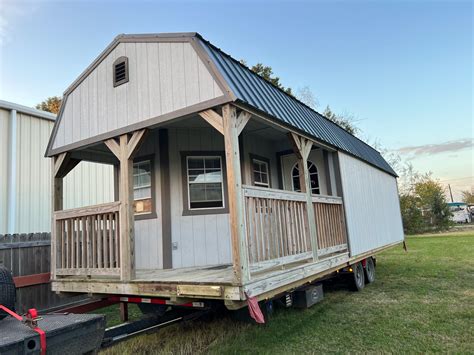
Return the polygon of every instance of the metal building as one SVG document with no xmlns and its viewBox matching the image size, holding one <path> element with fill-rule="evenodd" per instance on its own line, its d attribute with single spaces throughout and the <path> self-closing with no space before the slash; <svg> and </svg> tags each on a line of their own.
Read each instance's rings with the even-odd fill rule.
<svg viewBox="0 0 474 355">
<path fill-rule="evenodd" d="M 49 232 L 51 228 L 51 161 L 43 156 L 56 118 L 53 114 L 13 103 L 0 100 L 0 234 Z M 70 208 L 105 202 L 113 201 L 113 168 L 106 165 L 87 162 L 82 164 L 69 176 L 65 180 L 64 188 L 67 194 L 65 201 L 65 207 Z"/>
</svg>

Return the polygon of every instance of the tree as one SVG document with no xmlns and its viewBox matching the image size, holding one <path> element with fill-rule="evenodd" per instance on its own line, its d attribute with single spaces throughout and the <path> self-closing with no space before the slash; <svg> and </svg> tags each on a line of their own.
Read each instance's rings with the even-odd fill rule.
<svg viewBox="0 0 474 355">
<path fill-rule="evenodd" d="M 425 210 L 427 219 L 426 223 L 430 224 L 438 229 L 445 229 L 451 225 L 451 213 L 448 206 L 442 185 L 437 181 L 430 177 L 428 178 L 425 177 L 422 181 L 417 182 L 414 187 L 414 196 L 419 199 L 419 208 Z"/>
<path fill-rule="evenodd" d="M 249 68 L 253 71 L 253 72 L 264 78 L 266 80 L 273 84 L 287 93 L 287 94 L 292 95 L 292 89 L 288 87 L 286 89 L 280 82 L 280 78 L 274 75 L 272 68 L 261 63 L 258 63 Z M 245 60 L 241 59 L 240 63 L 246 66 L 248 66 Z"/>
<path fill-rule="evenodd" d="M 423 232 L 425 228 L 423 216 L 421 211 L 418 205 L 418 198 L 412 195 L 406 194 L 402 194 L 400 197 L 400 205 L 403 225 L 405 233 L 410 234 L 414 234 L 418 233 Z"/>
<path fill-rule="evenodd" d="M 354 124 L 354 117 L 353 115 L 345 114 L 337 114 L 332 111 L 328 105 L 324 111 L 323 114 L 324 116 L 344 129 L 348 132 L 354 135 L 358 133 L 359 132 L 359 128 Z"/>
<path fill-rule="evenodd" d="M 36 108 L 37 109 L 53 113 L 58 115 L 62 100 L 60 97 L 56 96 L 51 96 L 53 97 L 49 97 L 40 103 L 35 106 Z"/>
<path fill-rule="evenodd" d="M 470 191 L 467 190 L 461 191 L 462 197 L 462 201 L 466 203 L 467 204 L 474 204 L 474 189 Z"/>
<path fill-rule="evenodd" d="M 296 96 L 298 100 L 299 100 L 311 108 L 315 110 L 316 109 L 318 105 L 318 101 L 311 90 L 308 86 L 304 86 L 304 87 L 298 89 L 297 92 Z"/>
</svg>

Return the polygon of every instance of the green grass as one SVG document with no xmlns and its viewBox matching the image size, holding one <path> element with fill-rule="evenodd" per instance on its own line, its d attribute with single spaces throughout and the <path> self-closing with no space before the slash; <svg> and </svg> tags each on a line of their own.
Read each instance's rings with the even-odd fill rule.
<svg viewBox="0 0 474 355">
<path fill-rule="evenodd" d="M 266 325 L 262 326 L 251 325 L 235 322 L 224 316 L 212 321 L 197 321 L 166 328 L 156 333 L 135 338 L 109 349 L 108 353 L 140 354 L 145 353 L 265 353 L 332 352 L 344 353 L 353 352 L 439 352 L 474 353 L 474 232 L 465 232 L 407 237 L 408 253 L 399 246 L 377 255 L 377 279 L 375 283 L 367 286 L 362 292 L 351 292 L 339 282 L 325 287 L 325 300 L 307 310 L 287 309 L 278 309 Z"/>
</svg>

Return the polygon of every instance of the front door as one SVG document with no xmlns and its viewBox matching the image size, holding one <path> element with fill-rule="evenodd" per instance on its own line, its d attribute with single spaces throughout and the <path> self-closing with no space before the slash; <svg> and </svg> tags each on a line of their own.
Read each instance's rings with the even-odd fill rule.
<svg viewBox="0 0 474 355">
<path fill-rule="evenodd" d="M 316 149 L 311 151 L 308 160 L 308 168 L 310 177 L 312 192 L 314 194 L 320 194 L 327 195 L 326 174 L 324 167 L 324 159 L 321 149 Z M 301 191 L 299 176 L 299 170 L 295 154 L 290 154 L 281 156 L 282 177 L 283 187 L 285 190 L 296 191 Z"/>
</svg>

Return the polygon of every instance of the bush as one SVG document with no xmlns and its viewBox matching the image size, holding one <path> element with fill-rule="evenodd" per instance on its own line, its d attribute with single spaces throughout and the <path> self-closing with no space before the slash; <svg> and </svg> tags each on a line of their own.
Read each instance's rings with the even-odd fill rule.
<svg viewBox="0 0 474 355">
<path fill-rule="evenodd" d="M 408 234 L 414 234 L 423 232 L 425 229 L 425 225 L 422 213 L 418 206 L 418 199 L 414 196 L 406 194 L 400 196 L 400 203 L 404 232 Z"/>
</svg>

